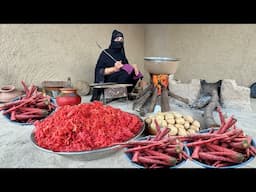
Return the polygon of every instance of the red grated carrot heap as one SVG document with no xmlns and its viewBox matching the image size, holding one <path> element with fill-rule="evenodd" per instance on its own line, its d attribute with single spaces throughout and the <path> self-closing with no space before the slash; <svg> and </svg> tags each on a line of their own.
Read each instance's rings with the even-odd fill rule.
<svg viewBox="0 0 256 192">
<path fill-rule="evenodd" d="M 59 108 L 53 115 L 49 116 L 42 121 L 38 121 L 34 123 L 35 127 L 35 140 L 39 146 L 54 151 L 60 151 L 64 152 L 73 151 L 82 151 L 93 150 L 105 147 L 109 147 L 115 143 L 126 141 L 136 135 L 143 125 L 143 122 L 136 116 L 113 107 L 106 105 L 98 101 L 88 103 L 83 103 L 79 105 L 71 106 L 67 105 Z"/>
</svg>

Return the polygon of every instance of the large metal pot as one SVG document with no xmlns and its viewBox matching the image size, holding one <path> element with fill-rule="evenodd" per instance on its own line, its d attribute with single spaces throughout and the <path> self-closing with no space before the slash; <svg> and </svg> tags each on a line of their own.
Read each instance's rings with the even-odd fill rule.
<svg viewBox="0 0 256 192">
<path fill-rule="evenodd" d="M 144 57 L 145 63 L 145 68 L 149 73 L 154 74 L 174 74 L 176 71 L 177 70 L 178 64 L 179 59 L 175 58 L 163 57 Z"/>
</svg>

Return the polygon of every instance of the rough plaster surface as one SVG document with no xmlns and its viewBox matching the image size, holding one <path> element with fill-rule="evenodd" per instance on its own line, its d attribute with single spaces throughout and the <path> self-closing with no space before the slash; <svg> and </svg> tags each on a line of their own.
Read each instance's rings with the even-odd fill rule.
<svg viewBox="0 0 256 192">
<path fill-rule="evenodd" d="M 255 62 L 256 62 L 256 24 L 152 24 L 150 25 L 145 25 L 145 56 L 157 56 L 176 57 L 181 59 L 175 76 L 177 79 L 187 83 L 192 79 L 204 79 L 208 82 L 215 82 L 222 79 L 234 79 L 241 86 L 249 87 L 256 80 L 255 76 L 256 72 Z"/>
<path fill-rule="evenodd" d="M 144 25 L 136 24 L 0 24 L 0 85 L 12 84 L 21 89 L 21 80 L 25 80 L 27 84 L 41 85 L 41 82 L 45 80 L 58 80 L 63 81 L 70 77 L 73 82 L 80 80 L 92 83 L 94 80 L 94 68 L 101 50 L 96 46 L 96 40 L 104 49 L 109 46 L 113 29 L 121 30 L 124 34 L 125 40 L 125 47 L 126 55 L 130 63 L 137 63 L 144 74 Z"/>
<path fill-rule="evenodd" d="M 192 79 L 190 83 L 182 83 L 175 80 L 169 79 L 169 89 L 174 93 L 184 98 L 185 98 L 189 99 L 189 104 L 191 104 L 195 101 L 197 100 L 201 86 L 200 81 L 199 79 Z"/>
<path fill-rule="evenodd" d="M 223 107 L 228 108 L 234 108 L 239 110 L 248 111 L 252 111 L 251 104 L 250 93 L 250 89 L 246 87 L 240 86 L 238 86 L 235 80 L 225 79 L 222 81 L 221 90 L 221 101 L 223 105 Z"/>
</svg>

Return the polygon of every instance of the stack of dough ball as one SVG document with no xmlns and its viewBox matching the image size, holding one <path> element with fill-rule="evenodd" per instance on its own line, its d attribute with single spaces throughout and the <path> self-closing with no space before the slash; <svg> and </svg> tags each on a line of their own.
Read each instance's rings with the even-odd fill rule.
<svg viewBox="0 0 256 192">
<path fill-rule="evenodd" d="M 145 121 L 147 124 L 148 130 L 150 134 L 155 135 L 157 131 L 155 123 L 154 119 L 155 120 L 156 120 L 161 128 L 165 128 L 166 127 L 170 129 L 169 135 L 173 136 L 177 135 L 181 136 L 185 136 L 196 133 L 200 130 L 200 125 L 199 121 L 193 119 L 191 116 L 187 115 L 183 115 L 179 113 L 174 111 L 169 111 L 171 112 L 159 112 L 155 115 L 152 115 L 145 119 Z"/>
</svg>

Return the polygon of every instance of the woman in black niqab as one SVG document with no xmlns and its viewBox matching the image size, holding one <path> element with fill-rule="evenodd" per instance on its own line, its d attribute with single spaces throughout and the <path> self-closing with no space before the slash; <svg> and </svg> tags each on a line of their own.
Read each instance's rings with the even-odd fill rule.
<svg viewBox="0 0 256 192">
<path fill-rule="evenodd" d="M 123 42 L 124 37 L 122 32 L 115 30 L 113 30 L 110 45 L 108 49 L 105 49 L 106 53 L 102 51 L 97 61 L 97 63 L 95 69 L 95 78 L 94 82 L 97 83 L 113 82 L 120 83 L 124 83 L 133 84 L 133 86 L 127 88 L 129 94 L 133 89 L 139 79 L 140 78 L 134 78 L 134 70 L 130 74 L 126 71 L 121 68 L 121 66 L 117 69 L 115 64 L 117 63 L 107 54 L 110 54 L 116 61 L 120 61 L 122 66 L 129 63 L 127 58 L 126 57 L 124 49 L 124 40 Z M 100 97 L 103 90 L 101 89 L 93 89 L 93 94 L 91 100 L 92 101 L 96 100 L 100 100 Z M 143 76 L 139 77 L 142 78 Z"/>
</svg>

